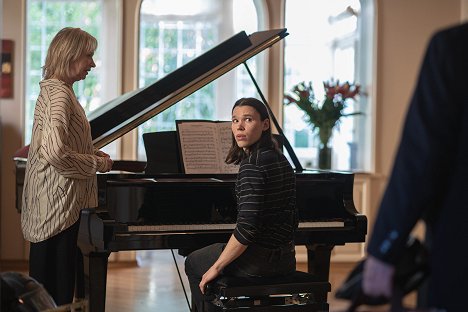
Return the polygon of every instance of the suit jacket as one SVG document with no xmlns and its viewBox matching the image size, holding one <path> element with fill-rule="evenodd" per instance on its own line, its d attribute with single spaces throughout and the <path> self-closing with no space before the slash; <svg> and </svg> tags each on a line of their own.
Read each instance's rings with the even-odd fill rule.
<svg viewBox="0 0 468 312">
<path fill-rule="evenodd" d="M 468 253 L 468 157 L 468 23 L 439 31 L 431 39 L 426 52 L 416 87 L 407 114 L 391 177 L 383 197 L 368 249 L 370 254 L 386 262 L 395 263 L 402 251 L 408 235 L 418 220 L 424 217 L 431 230 L 432 239 L 430 299 L 433 306 L 445 307 L 450 311 L 462 311 L 467 303 L 457 302 L 462 300 L 468 289 L 468 265 L 466 265 Z M 455 291 L 448 285 L 458 285 Z"/>
</svg>

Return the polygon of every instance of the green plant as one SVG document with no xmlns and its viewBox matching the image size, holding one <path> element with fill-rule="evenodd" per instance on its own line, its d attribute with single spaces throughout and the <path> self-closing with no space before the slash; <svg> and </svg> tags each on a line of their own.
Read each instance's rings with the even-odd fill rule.
<svg viewBox="0 0 468 312">
<path fill-rule="evenodd" d="M 312 82 L 300 82 L 293 87 L 290 92 L 284 95 L 284 104 L 288 105 L 294 103 L 306 114 L 307 122 L 313 126 L 313 130 L 317 130 L 319 135 L 320 142 L 326 147 L 332 135 L 334 127 L 339 124 L 341 118 L 356 115 L 363 114 L 360 112 L 344 113 L 348 100 L 355 100 L 356 95 L 360 94 L 360 85 L 348 82 L 340 83 L 339 80 L 335 81 L 332 80 L 323 82 L 325 93 L 323 101 L 317 100 L 312 86 Z"/>
</svg>

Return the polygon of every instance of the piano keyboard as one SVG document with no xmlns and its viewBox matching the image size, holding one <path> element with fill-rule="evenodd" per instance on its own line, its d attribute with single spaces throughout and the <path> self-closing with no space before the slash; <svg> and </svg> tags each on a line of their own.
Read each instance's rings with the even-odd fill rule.
<svg viewBox="0 0 468 312">
<path fill-rule="evenodd" d="M 196 231 L 219 230 L 232 230 L 236 227 L 234 223 L 229 223 L 227 224 L 178 224 L 156 225 L 129 225 L 127 229 L 129 233 L 130 232 L 144 232 L 171 231 L 175 232 L 184 231 Z M 298 226 L 299 229 L 324 228 L 340 228 L 344 227 L 344 221 L 313 221 L 309 222 L 300 222 Z"/>
</svg>

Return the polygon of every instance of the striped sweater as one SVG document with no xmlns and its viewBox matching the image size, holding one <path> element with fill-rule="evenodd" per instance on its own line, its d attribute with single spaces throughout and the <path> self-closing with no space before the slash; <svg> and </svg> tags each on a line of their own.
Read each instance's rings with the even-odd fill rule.
<svg viewBox="0 0 468 312">
<path fill-rule="evenodd" d="M 21 224 L 24 238 L 32 242 L 38 242 L 49 238 L 68 228 L 78 220 L 80 209 L 97 206 L 97 189 L 96 172 L 106 170 L 106 160 L 93 154 L 97 151 L 93 148 L 91 136 L 90 126 L 83 109 L 77 100 L 71 87 L 56 79 L 48 79 L 40 82 L 41 90 L 35 106 L 32 135 L 25 175 L 25 179 L 22 202 Z"/>
<path fill-rule="evenodd" d="M 269 248 L 281 246 L 293 241 L 295 231 L 297 227 L 297 221 L 295 203 L 295 175 L 288 161 L 285 156 L 271 149 L 258 149 L 241 162 L 236 183 L 236 191 L 238 210 L 237 224 L 233 234 L 238 241 L 245 245 L 256 244 Z"/>
</svg>

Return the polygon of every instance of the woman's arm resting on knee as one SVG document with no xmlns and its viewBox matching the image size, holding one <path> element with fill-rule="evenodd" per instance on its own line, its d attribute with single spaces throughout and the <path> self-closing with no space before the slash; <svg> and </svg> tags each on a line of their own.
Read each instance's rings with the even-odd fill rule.
<svg viewBox="0 0 468 312">
<path fill-rule="evenodd" d="M 223 251 L 216 262 L 212 266 L 203 276 L 201 281 L 199 285 L 201 292 L 204 294 L 206 286 L 209 282 L 215 279 L 221 272 L 225 267 L 237 258 L 247 249 L 247 245 L 241 244 L 232 234 L 230 239 Z"/>
</svg>

